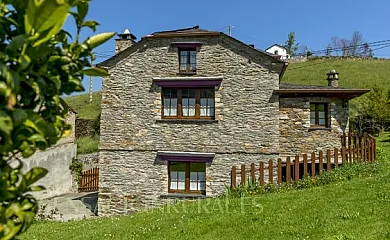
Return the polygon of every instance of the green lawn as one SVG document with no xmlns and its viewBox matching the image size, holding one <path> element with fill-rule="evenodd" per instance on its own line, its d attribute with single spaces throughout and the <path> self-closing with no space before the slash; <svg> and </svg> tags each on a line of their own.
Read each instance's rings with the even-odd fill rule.
<svg viewBox="0 0 390 240">
<path fill-rule="evenodd" d="M 78 221 L 63 223 L 39 223 L 34 225 L 21 239 L 137 239 L 390 239 L 390 164 L 383 161 L 380 173 L 374 176 L 357 178 L 351 180 L 314 188 L 262 195 L 258 197 L 202 200 L 198 202 L 181 204 L 157 210 L 147 211 L 130 216 Z M 389 139 L 387 134 L 378 138 L 378 145 L 390 152 L 390 142 L 381 142 Z"/>
<path fill-rule="evenodd" d="M 94 92 L 93 95 L 93 100 L 91 104 L 89 102 L 89 94 L 83 94 L 64 98 L 65 101 L 78 113 L 77 116 L 79 118 L 92 119 L 96 119 L 99 115 L 101 112 L 101 93 L 100 91 L 98 92 Z"/>
<path fill-rule="evenodd" d="M 390 90 L 390 60 L 349 60 L 345 59 L 331 60 L 323 59 L 325 60 L 316 60 L 299 63 L 291 63 L 288 68 L 281 82 L 317 85 L 327 85 L 326 74 L 332 69 L 334 69 L 340 73 L 339 85 L 342 87 L 365 88 L 371 88 L 375 84 Z"/>
</svg>

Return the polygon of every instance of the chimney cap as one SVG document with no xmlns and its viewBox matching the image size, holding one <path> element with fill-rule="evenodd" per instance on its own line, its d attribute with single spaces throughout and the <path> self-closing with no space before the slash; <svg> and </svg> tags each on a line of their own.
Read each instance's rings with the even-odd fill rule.
<svg viewBox="0 0 390 240">
<path fill-rule="evenodd" d="M 334 69 L 330 70 L 330 72 L 326 74 L 329 76 L 330 75 L 340 74 L 337 72 L 335 71 L 337 70 Z"/>
<path fill-rule="evenodd" d="M 116 35 L 120 38 L 118 40 L 124 39 L 124 40 L 128 39 L 135 40 L 138 38 L 136 36 L 132 34 L 130 30 L 126 28 L 123 33 L 118 34 Z"/>
</svg>

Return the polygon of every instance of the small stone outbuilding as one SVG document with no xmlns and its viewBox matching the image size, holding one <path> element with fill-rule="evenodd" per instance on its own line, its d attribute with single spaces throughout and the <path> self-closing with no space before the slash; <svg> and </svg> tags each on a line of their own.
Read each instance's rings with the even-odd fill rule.
<svg viewBox="0 0 390 240">
<path fill-rule="evenodd" d="M 158 32 L 143 37 L 139 42 L 135 42 L 135 36 L 128 31 L 119 35 L 116 55 L 97 66 L 107 68 L 111 76 L 103 78 L 101 126 L 99 153 L 100 181 L 99 186 L 99 215 L 126 214 L 164 202 L 168 198 L 194 198 L 220 195 L 225 189 L 225 185 L 229 184 L 231 166 L 273 159 L 286 155 L 297 154 L 324 148 L 339 146 L 341 134 L 348 129 L 348 100 L 368 91 L 357 89 L 343 89 L 336 86 L 338 75 L 335 71 L 329 75 L 330 86 L 325 87 L 281 84 L 280 80 L 289 64 L 268 53 L 257 49 L 223 33 L 201 29 L 196 26 L 192 28 Z"/>
</svg>

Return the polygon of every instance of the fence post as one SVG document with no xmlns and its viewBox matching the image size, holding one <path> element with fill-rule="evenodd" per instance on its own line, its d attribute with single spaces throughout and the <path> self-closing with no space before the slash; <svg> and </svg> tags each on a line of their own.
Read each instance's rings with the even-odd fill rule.
<svg viewBox="0 0 390 240">
<path fill-rule="evenodd" d="M 341 154 L 342 160 L 342 164 L 345 164 L 346 162 L 346 147 L 342 147 Z"/>
<path fill-rule="evenodd" d="M 278 176 L 277 183 L 280 184 L 281 184 L 282 180 L 282 161 L 279 157 L 278 161 L 277 172 Z"/>
<path fill-rule="evenodd" d="M 348 146 L 352 145 L 351 144 L 351 137 L 352 135 L 350 131 L 348 133 Z"/>
<path fill-rule="evenodd" d="M 367 159 L 367 150 L 366 152 L 367 148 L 367 134 L 365 131 L 363 134 L 363 145 L 364 143 L 363 150 L 363 161 L 366 161 Z"/>
<path fill-rule="evenodd" d="M 255 181 L 255 164 L 253 163 L 251 163 L 251 167 L 250 165 L 251 169 L 250 171 L 251 177 L 251 183 L 253 184 Z"/>
<path fill-rule="evenodd" d="M 319 171 L 320 173 L 323 169 L 323 152 L 321 149 L 319 152 Z"/>
<path fill-rule="evenodd" d="M 241 185 L 245 185 L 246 178 L 245 165 L 241 165 Z"/>
<path fill-rule="evenodd" d="M 326 156 L 327 154 L 327 171 L 331 171 L 331 152 L 328 148 L 327 152 Z"/>
<path fill-rule="evenodd" d="M 338 167 L 338 148 L 334 148 L 334 157 L 335 167 Z"/>
<path fill-rule="evenodd" d="M 286 182 L 288 182 L 288 184 L 291 180 L 291 164 L 289 155 L 286 159 Z"/>
<path fill-rule="evenodd" d="M 300 162 L 299 155 L 296 155 L 295 158 L 295 162 L 294 160 L 295 167 L 294 165 L 295 169 L 295 174 L 294 174 L 296 182 L 298 179 L 299 181 L 299 168 Z"/>
<path fill-rule="evenodd" d="M 269 183 L 272 184 L 273 184 L 273 161 L 274 160 L 270 159 L 268 164 L 269 174 Z"/>
<path fill-rule="evenodd" d="M 303 164 L 304 168 L 303 166 L 304 177 L 307 177 L 308 173 L 308 171 L 307 166 L 308 168 L 307 163 L 307 154 L 303 154 Z"/>
<path fill-rule="evenodd" d="M 264 186 L 264 162 L 262 161 L 261 160 L 259 169 L 260 171 L 260 186 Z"/>
<path fill-rule="evenodd" d="M 314 177 L 315 175 L 315 171 L 316 165 L 315 161 L 316 155 L 315 157 L 315 152 L 312 152 L 311 155 L 311 176 Z"/>
<path fill-rule="evenodd" d="M 231 172 L 231 187 L 236 187 L 236 166 L 233 166 Z"/>
</svg>

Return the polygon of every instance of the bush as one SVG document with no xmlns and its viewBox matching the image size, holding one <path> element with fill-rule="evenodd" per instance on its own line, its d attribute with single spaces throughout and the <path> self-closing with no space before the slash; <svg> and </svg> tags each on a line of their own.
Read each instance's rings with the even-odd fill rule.
<svg viewBox="0 0 390 240">
<path fill-rule="evenodd" d="M 73 176 L 76 182 L 79 184 L 81 176 L 83 169 L 83 163 L 79 160 L 73 157 L 71 165 L 69 166 L 69 170 L 71 170 Z"/>
</svg>

